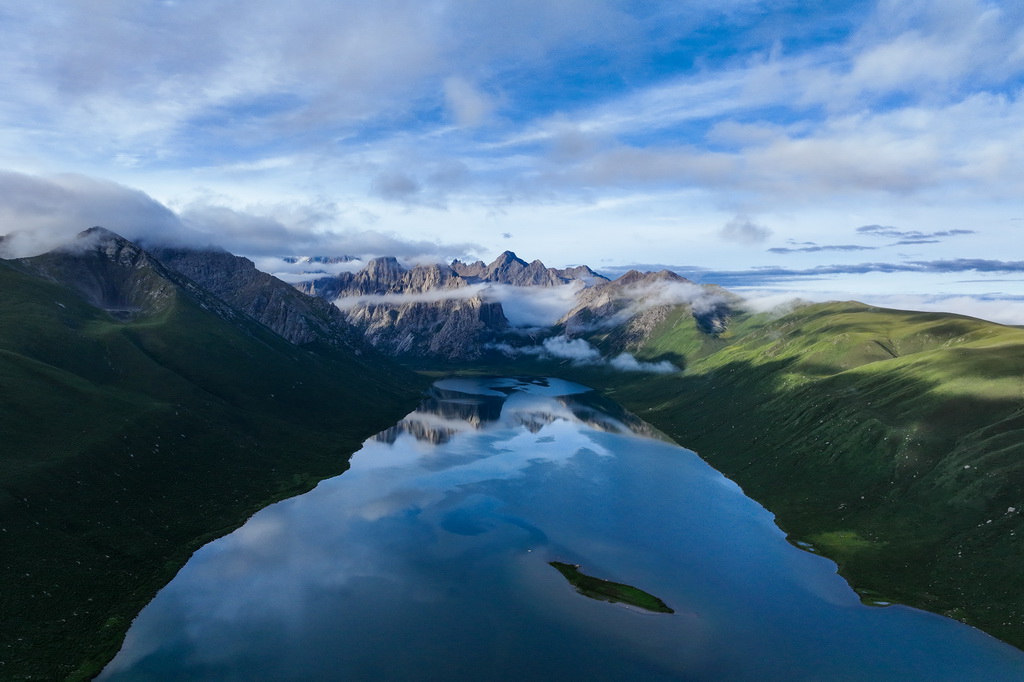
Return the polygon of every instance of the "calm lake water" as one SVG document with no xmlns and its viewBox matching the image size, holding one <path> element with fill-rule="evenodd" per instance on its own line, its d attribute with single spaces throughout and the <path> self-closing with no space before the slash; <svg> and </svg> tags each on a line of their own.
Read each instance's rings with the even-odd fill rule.
<svg viewBox="0 0 1024 682">
<path fill-rule="evenodd" d="M 420 408 L 354 454 L 350 470 L 302 496 L 263 509 L 235 532 L 202 548 L 142 612 L 101 680 L 522 680 L 526 679 L 673 680 L 1019 680 L 1024 678 L 1024 653 L 949 619 L 899 606 L 883 608 L 863 606 L 829 560 L 790 546 L 767 511 L 691 452 L 659 438 L 655 430 L 579 385 L 559 380 L 451 379 L 438 382 Z M 676 613 L 655 614 L 578 595 L 548 561 L 578 563 L 587 574 L 633 585 L 662 598 Z"/>
</svg>

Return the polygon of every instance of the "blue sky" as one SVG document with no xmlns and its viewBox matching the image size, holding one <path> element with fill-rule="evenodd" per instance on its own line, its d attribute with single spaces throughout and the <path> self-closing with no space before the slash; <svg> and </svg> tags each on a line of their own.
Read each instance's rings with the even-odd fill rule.
<svg viewBox="0 0 1024 682">
<path fill-rule="evenodd" d="M 412 0 L 263 2 L 250 0 L 0 2 L 0 233 L 20 229 L 22 250 L 37 249 L 84 227 L 101 224 L 131 237 L 218 245 L 252 257 L 297 254 L 397 255 L 405 259 L 492 258 L 505 249 L 558 266 L 581 263 L 613 273 L 632 264 L 667 265 L 692 278 L 750 291 L 861 299 L 910 307 L 939 307 L 1024 324 L 1024 4 L 951 0 L 828 3 L 744 0 L 704 2 Z"/>
</svg>

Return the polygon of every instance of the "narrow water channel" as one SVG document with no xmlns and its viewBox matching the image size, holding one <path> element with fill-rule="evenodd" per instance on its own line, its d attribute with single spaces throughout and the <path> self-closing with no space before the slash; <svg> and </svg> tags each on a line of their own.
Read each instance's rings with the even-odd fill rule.
<svg viewBox="0 0 1024 682">
<path fill-rule="evenodd" d="M 1024 653 L 955 621 L 904 607 L 865 607 L 827 559 L 791 547 L 766 510 L 690 451 L 666 441 L 642 421 L 597 399 L 587 388 L 556 379 L 451 379 L 438 382 L 420 407 L 395 426 L 366 442 L 345 474 L 323 482 L 312 492 L 265 508 L 235 532 L 202 548 L 136 620 L 102 680 L 508 680 L 539 679 L 661 680 L 1024 680 Z M 662 599 L 675 613 L 659 614 L 581 596 L 549 562 L 578 564 L 590 575 L 638 587 Z"/>
</svg>

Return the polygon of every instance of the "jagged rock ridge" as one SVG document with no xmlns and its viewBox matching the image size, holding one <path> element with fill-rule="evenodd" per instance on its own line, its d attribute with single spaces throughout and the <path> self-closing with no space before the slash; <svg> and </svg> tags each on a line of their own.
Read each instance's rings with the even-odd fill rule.
<svg viewBox="0 0 1024 682">
<path fill-rule="evenodd" d="M 528 264 L 508 250 L 488 266 L 480 262 L 467 265 L 457 260 L 450 265 L 439 264 L 421 265 L 406 269 L 393 257 L 373 258 L 361 271 L 317 278 L 294 286 L 301 292 L 338 303 L 347 313 L 347 321 L 362 332 L 367 341 L 376 347 L 398 355 L 454 359 L 475 359 L 483 354 L 486 347 L 507 332 L 510 326 L 500 302 L 487 299 L 486 284 L 551 287 L 579 282 L 608 281 L 586 266 L 563 269 L 547 268 L 538 259 Z"/>
<path fill-rule="evenodd" d="M 355 333 L 336 307 L 319 298 L 304 296 L 294 288 L 272 276 L 258 270 L 251 260 L 224 251 L 158 247 L 151 250 L 156 258 L 204 287 L 292 343 L 299 345 L 321 342 L 333 347 L 362 352 L 364 347 L 359 335 Z"/>
<path fill-rule="evenodd" d="M 715 336 L 724 330 L 734 297 L 717 287 L 700 285 L 669 271 L 643 273 L 633 269 L 612 282 L 585 265 L 565 269 L 547 268 L 539 259 L 529 263 L 507 250 L 488 265 L 480 261 L 468 264 L 455 259 L 450 265 L 436 264 L 404 268 L 395 257 L 374 258 L 360 271 L 319 278 L 295 285 L 302 292 L 336 302 L 346 313 L 346 318 L 372 345 L 395 355 L 465 361 L 481 357 L 494 342 L 515 345 L 533 341 L 508 337 L 510 326 L 501 303 L 489 299 L 487 287 L 492 284 L 519 287 L 556 287 L 578 282 L 577 303 L 557 323 L 557 331 L 571 337 L 617 326 L 615 345 L 621 351 L 640 343 L 676 306 L 687 306 L 700 330 Z"/>
<path fill-rule="evenodd" d="M 510 251 L 504 251 L 491 265 L 485 265 L 481 260 L 471 264 L 465 264 L 458 260 L 452 262 L 451 269 L 464 279 L 470 283 L 493 282 L 519 286 L 556 286 L 586 279 L 608 281 L 605 277 L 601 276 L 585 265 L 563 269 L 548 268 L 538 259 L 528 264 Z"/>
</svg>

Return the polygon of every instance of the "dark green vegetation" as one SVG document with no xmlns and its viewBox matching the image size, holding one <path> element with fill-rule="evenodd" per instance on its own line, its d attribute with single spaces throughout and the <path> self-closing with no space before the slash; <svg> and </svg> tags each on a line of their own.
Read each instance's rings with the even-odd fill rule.
<svg viewBox="0 0 1024 682">
<path fill-rule="evenodd" d="M 116 651 L 132 618 L 202 544 L 235 528 L 260 507 L 311 488 L 318 480 L 340 473 L 363 440 L 390 425 L 412 408 L 426 382 L 371 351 L 358 355 L 317 344 L 293 345 L 187 280 L 125 250 L 80 267 L 56 257 L 0 262 L 0 601 L 0 680 L 84 679 L 97 673 Z"/>
<path fill-rule="evenodd" d="M 638 374 L 561 364 L 535 367 L 598 388 L 682 444 L 693 449 L 777 515 L 780 526 L 796 541 L 832 558 L 867 602 L 898 602 L 945 614 L 976 626 L 1018 647 L 1024 647 L 1024 522 L 1024 330 L 959 316 L 884 310 L 851 302 L 803 306 L 786 315 L 736 314 L 721 337 L 701 333 L 684 309 L 675 310 L 643 341 L 629 347 L 643 360 L 669 359 L 686 371 L 669 375 Z M 618 330 L 589 337 L 607 352 L 622 350 Z"/>
<path fill-rule="evenodd" d="M 619 602 L 635 606 L 650 611 L 660 613 L 675 613 L 662 600 L 650 594 L 632 586 L 591 577 L 582 573 L 579 566 L 556 561 L 548 563 L 558 570 L 579 593 L 593 599 L 615 603 Z"/>
</svg>

